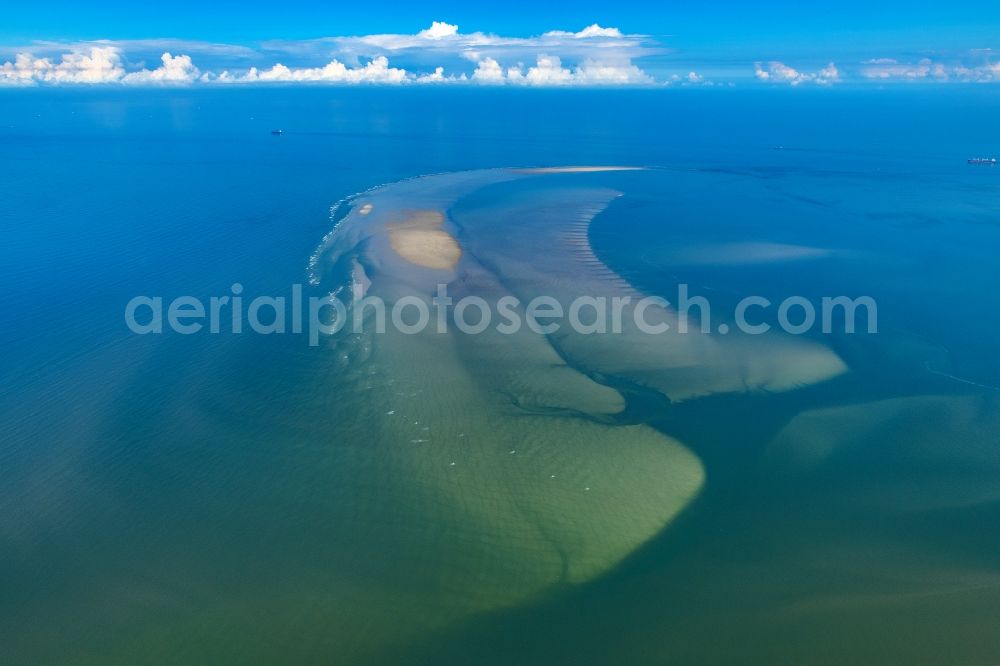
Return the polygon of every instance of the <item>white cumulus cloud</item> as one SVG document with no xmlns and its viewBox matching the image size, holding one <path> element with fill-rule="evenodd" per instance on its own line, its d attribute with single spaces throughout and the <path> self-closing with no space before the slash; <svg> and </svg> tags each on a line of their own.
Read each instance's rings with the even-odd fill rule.
<svg viewBox="0 0 1000 666">
<path fill-rule="evenodd" d="M 968 82 L 983 82 L 1000 81 L 1000 63 L 989 63 L 967 66 L 960 64 L 952 64 L 948 65 L 925 58 L 913 63 L 902 63 L 890 58 L 879 58 L 864 62 L 860 73 L 864 78 L 882 81 L 892 80 L 917 82 L 928 81 L 945 82 L 949 81 Z"/>
<path fill-rule="evenodd" d="M 563 31 L 551 31 L 543 33 L 543 37 L 567 37 L 579 39 L 583 39 L 597 37 L 619 39 L 624 37 L 623 33 L 617 28 L 605 28 L 596 23 L 587 27 L 576 33 Z"/>
<path fill-rule="evenodd" d="M 416 77 L 415 82 L 422 84 L 451 83 L 461 83 L 468 81 L 468 77 L 464 72 L 458 76 L 444 74 L 444 67 L 438 66 L 431 74 L 423 74 Z"/>
<path fill-rule="evenodd" d="M 577 32 L 551 31 L 529 37 L 509 37 L 480 31 L 463 33 L 457 25 L 435 20 L 429 27 L 414 34 L 379 34 L 356 36 L 328 37 L 312 40 L 267 42 L 262 45 L 266 51 L 285 52 L 297 57 L 334 55 L 344 63 L 385 54 L 404 64 L 407 69 L 430 71 L 440 65 L 449 70 L 464 63 L 478 63 L 489 57 L 507 68 L 516 67 L 520 63 L 535 62 L 541 56 L 558 57 L 562 63 L 575 66 L 587 60 L 606 62 L 628 61 L 665 52 L 663 48 L 643 35 L 626 34 L 617 28 L 592 24 Z"/>
<path fill-rule="evenodd" d="M 406 82 L 409 75 L 405 70 L 389 66 L 388 59 L 380 55 L 364 65 L 356 67 L 349 67 L 335 59 L 322 67 L 308 68 L 291 68 L 279 63 L 267 69 L 259 70 L 255 67 L 242 74 L 235 74 L 225 71 L 216 77 L 203 77 L 206 82 L 216 81 L 223 83 L 309 82 L 342 83 L 385 83 L 394 84 Z"/>
<path fill-rule="evenodd" d="M 879 58 L 867 62 L 861 72 L 862 76 L 871 79 L 922 79 L 931 75 L 932 67 L 931 61 L 926 59 L 914 64 L 902 64 L 891 58 Z"/>
<path fill-rule="evenodd" d="M 168 51 L 161 56 L 161 66 L 153 70 L 145 69 L 127 74 L 122 78 L 122 82 L 128 84 L 178 84 L 191 83 L 199 78 L 200 72 L 193 64 L 190 56 L 186 55 L 172 56 Z"/>
<path fill-rule="evenodd" d="M 57 84 L 61 83 L 92 84 L 114 83 L 119 81 L 126 75 L 119 50 L 114 47 L 95 47 L 74 51 L 62 55 L 59 61 L 55 62 L 46 57 L 37 57 L 27 53 L 18 53 L 13 62 L 9 61 L 0 66 L 0 81 L 8 84 L 29 85 L 40 83 Z"/>
<path fill-rule="evenodd" d="M 820 85 L 826 85 L 840 81 L 840 72 L 833 62 L 816 72 L 802 72 L 779 61 L 770 61 L 766 67 L 760 62 L 754 63 L 754 73 L 756 78 L 763 81 L 782 83 L 787 83 L 793 86 L 797 86 L 806 83 L 814 83 Z"/>
<path fill-rule="evenodd" d="M 589 58 L 574 70 L 574 82 L 580 85 L 645 85 L 654 83 L 653 78 L 638 67 L 629 61 L 615 62 L 603 61 Z"/>
<path fill-rule="evenodd" d="M 492 58 L 485 58 L 479 62 L 471 77 L 473 81 L 488 84 L 503 84 L 506 80 L 506 73 L 497 61 Z"/>
<path fill-rule="evenodd" d="M 583 86 L 648 85 L 656 82 L 634 60 L 664 51 L 644 36 L 626 34 L 617 28 L 593 23 L 575 32 L 555 30 L 531 37 L 507 37 L 485 32 L 462 33 L 456 24 L 434 20 L 430 26 L 413 34 L 379 34 L 264 43 L 255 48 L 164 39 L 66 44 L 39 42 L 16 52 L 13 60 L 0 65 L 0 84 L 29 85 L 44 83 L 114 83 L 140 85 L 285 82 L 343 84 L 366 83 L 391 84 L 418 83 L 426 84 L 467 82 L 535 86 Z M 161 62 L 156 68 L 128 67 L 153 53 L 158 53 Z"/>
<path fill-rule="evenodd" d="M 432 39 L 437 40 L 458 35 L 458 26 L 444 22 L 433 21 L 431 27 L 417 33 L 417 38 Z"/>
<path fill-rule="evenodd" d="M 470 80 L 477 83 L 495 85 L 521 85 L 538 87 L 581 86 L 646 85 L 654 82 L 651 77 L 629 61 L 610 62 L 588 59 L 571 68 L 564 66 L 559 56 L 543 54 L 536 59 L 535 64 L 526 68 L 520 63 L 504 69 L 494 58 L 485 58 L 479 62 Z"/>
<path fill-rule="evenodd" d="M 530 85 L 543 86 L 564 85 L 573 81 L 573 72 L 563 67 L 559 56 L 539 55 L 535 66 L 529 68 L 524 77 L 525 82 Z"/>
</svg>

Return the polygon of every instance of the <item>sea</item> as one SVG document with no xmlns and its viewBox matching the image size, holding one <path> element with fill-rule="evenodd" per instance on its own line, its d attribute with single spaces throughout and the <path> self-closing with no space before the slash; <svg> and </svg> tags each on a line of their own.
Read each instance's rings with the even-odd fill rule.
<svg viewBox="0 0 1000 666">
<path fill-rule="evenodd" d="M 5 663 L 754 664 L 988 664 L 1000 656 L 1000 277 L 1000 168 L 966 161 L 997 155 L 1000 96 L 991 86 L 931 86 L 613 90 L 523 90 L 435 87 L 38 88 L 0 90 L 0 530 L 0 654 Z M 516 298 L 520 315 L 531 298 L 621 297 L 666 299 L 659 320 L 675 333 L 547 331 L 386 330 L 258 331 L 224 318 L 217 331 L 129 326 L 129 303 L 163 303 L 231 298 L 343 298 L 348 314 L 366 297 L 428 303 L 440 284 L 454 297 Z M 840 297 L 874 303 L 849 331 L 846 316 L 786 331 L 778 305 L 798 325 L 807 306 Z M 677 333 L 681 292 L 712 308 L 691 310 L 692 332 Z M 748 316 L 767 333 L 738 332 L 740 302 Z"/>
</svg>

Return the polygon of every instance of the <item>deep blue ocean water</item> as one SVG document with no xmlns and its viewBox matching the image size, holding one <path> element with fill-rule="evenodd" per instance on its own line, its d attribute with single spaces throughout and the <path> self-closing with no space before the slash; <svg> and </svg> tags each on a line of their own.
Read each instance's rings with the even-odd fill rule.
<svg viewBox="0 0 1000 666">
<path fill-rule="evenodd" d="M 1000 152 L 995 125 L 1000 99 L 988 86 L 883 90 L 547 91 L 306 88 L 199 90 L 0 90 L 0 350 L 0 644 L 13 662 L 255 660 L 581 662 L 988 663 L 1000 650 L 994 629 L 1000 619 L 1000 475 L 997 334 L 1000 312 L 994 256 L 1000 244 L 1000 170 L 966 165 L 966 158 Z M 415 633 L 384 628 L 429 611 L 394 607 L 391 596 L 352 608 L 367 582 L 337 559 L 347 552 L 370 561 L 372 580 L 393 574 L 387 589 L 407 588 L 408 552 L 378 552 L 381 535 L 407 527 L 380 524 L 377 538 L 345 520 L 372 467 L 366 432 L 346 424 L 366 401 L 340 384 L 338 358 L 300 336 L 131 334 L 122 315 L 132 296 L 218 296 L 240 282 L 248 294 L 287 294 L 291 284 L 306 284 L 309 257 L 331 228 L 330 205 L 375 186 L 427 174 L 498 167 L 590 164 L 658 166 L 654 181 L 621 181 L 625 194 L 594 220 L 589 233 L 595 255 L 641 291 L 671 295 L 680 281 L 726 306 L 745 295 L 872 295 L 879 302 L 879 334 L 814 336 L 842 357 L 850 372 L 829 382 L 782 394 L 721 395 L 639 410 L 639 419 L 689 446 L 706 467 L 706 487 L 680 517 L 621 564 L 593 580 Z M 684 259 L 691 248 L 762 243 L 833 249 L 816 260 L 740 263 Z M 462 585 L 475 597 L 475 572 Z"/>
</svg>

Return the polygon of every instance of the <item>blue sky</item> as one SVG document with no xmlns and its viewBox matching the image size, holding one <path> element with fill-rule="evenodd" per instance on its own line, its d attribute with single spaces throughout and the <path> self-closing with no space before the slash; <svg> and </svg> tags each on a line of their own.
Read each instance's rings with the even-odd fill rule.
<svg viewBox="0 0 1000 666">
<path fill-rule="evenodd" d="M 464 30 L 526 36 L 558 28 L 566 29 L 597 23 L 619 27 L 623 32 L 676 36 L 691 44 L 758 41 L 798 43 L 810 40 L 842 42 L 854 35 L 882 35 L 906 40 L 925 39 L 928 49 L 958 39 L 971 48 L 982 47 L 981 39 L 995 39 L 1000 25 L 1000 3 L 975 0 L 956 3 L 889 0 L 819 3 L 783 1 L 779 2 L 696 1 L 624 2 L 581 0 L 570 3 L 519 2 L 487 3 L 460 1 L 427 3 L 419 2 L 360 3 L 304 1 L 282 3 L 226 0 L 211 2 L 180 0 L 159 4 L 107 0 L 99 3 L 61 2 L 39 3 L 10 3 L 4 10 L 0 30 L 0 40 L 9 43 L 40 39 L 124 39 L 164 37 L 247 43 L 276 38 L 293 39 L 392 32 L 417 32 L 433 19 L 461 25 Z"/>
<path fill-rule="evenodd" d="M 265 72 L 280 64 L 292 69 L 274 73 L 273 80 L 347 80 L 469 81 L 485 57 L 496 61 L 506 82 L 528 80 L 506 75 L 512 67 L 526 75 L 541 57 L 560 58 L 556 67 L 548 60 L 535 80 L 549 83 L 706 84 L 754 83 L 800 85 L 875 82 L 963 82 L 1000 80 L 1000 3 L 975 0 L 959 3 L 882 1 L 821 4 L 805 2 L 653 2 L 637 3 L 583 0 L 561 6 L 542 2 L 333 3 L 316 1 L 273 3 L 223 1 L 208 3 L 181 0 L 155 5 L 111 0 L 99 3 L 11 3 L 0 22 L 0 64 L 8 63 L 0 81 L 23 83 L 127 80 L 134 82 L 206 82 L 227 71 L 230 80 L 250 81 L 249 67 Z M 481 33 L 502 38 L 535 38 L 553 31 L 576 33 L 594 24 L 621 32 L 620 50 L 607 34 L 592 35 L 590 52 L 581 38 L 558 44 L 555 37 L 480 55 L 472 42 L 455 36 Z M 377 35 L 417 35 L 434 21 L 458 27 L 456 31 L 421 47 L 370 49 L 337 38 Z M 406 75 L 309 73 L 335 61 L 351 69 L 367 65 L 380 56 L 387 59 L 385 70 L 402 70 Z M 87 51 L 98 39 L 115 53 Z M 164 60 L 163 51 L 190 59 L 191 63 Z M 25 78 L 26 67 L 52 70 Z M 57 73 L 66 55 L 95 61 L 71 61 Z M 574 75 L 584 63 L 592 63 L 591 72 Z M 17 54 L 30 54 L 31 60 L 15 61 Z M 86 76 L 76 76 L 81 67 L 91 67 Z M 432 76 L 442 66 L 442 77 Z"/>
</svg>

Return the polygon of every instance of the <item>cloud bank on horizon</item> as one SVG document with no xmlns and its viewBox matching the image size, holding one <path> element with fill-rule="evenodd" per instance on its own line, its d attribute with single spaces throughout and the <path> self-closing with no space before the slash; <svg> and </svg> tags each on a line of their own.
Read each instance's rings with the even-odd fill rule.
<svg viewBox="0 0 1000 666">
<path fill-rule="evenodd" d="M 256 47 L 176 40 L 99 41 L 74 43 L 38 42 L 21 48 L 0 48 L 14 56 L 0 65 L 0 85 L 19 86 L 79 84 L 161 85 L 290 84 L 451 84 L 542 87 L 654 86 L 731 84 L 743 80 L 773 85 L 804 86 L 828 86 L 845 81 L 1000 82 L 1000 62 L 990 62 L 991 50 L 983 50 L 975 64 L 935 62 L 925 58 L 910 64 L 887 58 L 873 58 L 859 63 L 848 75 L 832 61 L 817 70 L 776 61 L 746 63 L 745 73 L 714 82 L 701 73 L 670 67 L 671 50 L 652 38 L 594 24 L 576 32 L 555 30 L 533 37 L 508 37 L 480 32 L 461 33 L 457 25 L 434 21 L 431 26 L 414 34 L 378 34 L 262 43 Z M 155 54 L 160 62 L 147 68 L 145 56 Z M 659 69 L 654 76 L 646 63 Z"/>
</svg>

